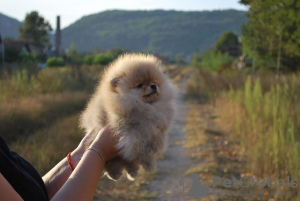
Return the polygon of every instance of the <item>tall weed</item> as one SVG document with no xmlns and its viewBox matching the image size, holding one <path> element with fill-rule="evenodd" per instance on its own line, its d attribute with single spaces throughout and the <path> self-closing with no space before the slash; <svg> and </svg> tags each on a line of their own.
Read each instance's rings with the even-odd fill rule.
<svg viewBox="0 0 300 201">
<path fill-rule="evenodd" d="M 300 163 L 299 156 L 300 152 L 299 147 L 300 119 L 298 114 L 300 114 L 300 106 L 299 102 L 300 98 L 300 74 L 282 75 L 280 79 L 276 80 L 273 74 L 256 75 L 246 76 L 242 74 L 231 75 L 225 74 L 216 74 L 198 71 L 197 76 L 197 82 L 192 82 L 195 86 L 189 86 L 190 91 L 203 95 L 207 88 L 215 95 L 209 97 L 213 102 L 216 112 L 220 114 L 218 121 L 225 130 L 230 133 L 233 140 L 238 140 L 241 146 L 240 150 L 240 154 L 245 155 L 247 159 L 247 171 L 258 177 L 269 177 L 280 179 L 285 179 L 288 177 L 299 180 L 300 175 L 299 168 Z M 198 85 L 194 83 L 201 83 L 201 86 Z M 196 76 L 190 78 L 195 80 Z"/>
<path fill-rule="evenodd" d="M 46 68 L 34 73 L 27 69 L 19 69 L 15 71 L 9 76 L 7 72 L 4 78 L 0 79 L 0 102 L 28 95 L 42 93 L 50 93 L 61 92 L 67 90 L 84 90 L 86 89 L 90 91 L 92 90 L 99 76 L 103 69 L 103 66 L 82 66 L 80 67 L 74 67 L 52 68 Z"/>
<path fill-rule="evenodd" d="M 290 85 L 286 83 L 282 85 L 275 83 L 271 84 L 270 90 L 263 93 L 261 88 L 260 79 L 251 79 L 249 76 L 246 82 L 244 90 L 243 92 L 234 94 L 231 98 L 240 96 L 240 94 L 245 95 L 241 98 L 234 98 L 230 107 L 234 107 L 244 111 L 236 124 L 242 121 L 242 126 L 235 132 L 240 132 L 241 140 L 247 142 L 247 154 L 248 160 L 255 168 L 251 170 L 261 176 L 265 175 L 276 175 L 277 178 L 283 178 L 286 176 L 290 176 L 296 178 L 300 176 L 298 171 L 299 163 L 298 154 L 299 156 L 299 138 L 297 141 L 296 131 L 300 131 L 300 125 L 297 121 L 296 113 L 300 112 L 300 105 L 295 102 L 295 92 L 293 89 L 294 82 Z M 225 94 L 225 99 L 227 94 Z"/>
</svg>

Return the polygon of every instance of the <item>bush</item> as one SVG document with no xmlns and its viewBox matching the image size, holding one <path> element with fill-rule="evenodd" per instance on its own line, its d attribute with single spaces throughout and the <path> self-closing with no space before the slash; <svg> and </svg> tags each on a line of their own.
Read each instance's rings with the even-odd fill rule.
<svg viewBox="0 0 300 201">
<path fill-rule="evenodd" d="M 21 50 L 19 48 L 11 47 L 5 47 L 5 62 L 12 63 L 18 61 L 20 53 L 21 53 Z M 2 53 L 0 53 L 0 60 L 2 63 Z"/>
<path fill-rule="evenodd" d="M 83 60 L 84 65 L 85 64 L 92 65 L 94 60 L 94 56 L 92 55 L 86 55 Z"/>
<path fill-rule="evenodd" d="M 58 67 L 65 66 L 65 63 L 63 59 L 62 58 L 52 57 L 48 59 L 46 63 L 48 67 Z"/>
<path fill-rule="evenodd" d="M 36 64 L 37 62 L 36 57 L 32 54 L 28 52 L 21 52 L 19 56 L 19 63 L 26 64 Z"/>
<path fill-rule="evenodd" d="M 222 53 L 218 51 L 207 51 L 202 55 L 199 53 L 197 53 L 193 56 L 192 63 L 195 67 L 198 67 L 212 71 L 216 71 L 221 69 L 222 67 L 231 65 L 233 61 L 233 58 L 226 53 Z"/>
<path fill-rule="evenodd" d="M 95 64 L 102 65 L 106 65 L 110 63 L 113 59 L 111 56 L 104 54 L 98 54 L 94 59 L 93 63 Z"/>
</svg>

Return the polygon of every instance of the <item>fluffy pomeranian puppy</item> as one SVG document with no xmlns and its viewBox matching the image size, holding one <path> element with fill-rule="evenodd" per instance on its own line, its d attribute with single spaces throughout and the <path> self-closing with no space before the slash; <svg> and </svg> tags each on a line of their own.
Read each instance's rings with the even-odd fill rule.
<svg viewBox="0 0 300 201">
<path fill-rule="evenodd" d="M 169 78 L 163 71 L 163 67 L 160 61 L 155 57 L 151 55 L 139 54 L 126 54 L 121 56 L 106 68 L 99 83 L 95 92 L 81 116 L 80 124 L 88 133 L 93 129 L 99 130 L 108 124 L 114 133 L 119 136 L 119 141 L 117 147 L 120 151 L 120 155 L 115 159 L 106 162 L 105 167 L 106 174 L 110 179 L 117 180 L 125 169 L 128 179 L 133 180 L 136 176 L 141 165 L 147 171 L 153 171 L 155 167 L 155 160 L 159 154 L 163 151 L 166 145 L 167 132 L 173 118 L 175 110 L 176 89 Z"/>
</svg>

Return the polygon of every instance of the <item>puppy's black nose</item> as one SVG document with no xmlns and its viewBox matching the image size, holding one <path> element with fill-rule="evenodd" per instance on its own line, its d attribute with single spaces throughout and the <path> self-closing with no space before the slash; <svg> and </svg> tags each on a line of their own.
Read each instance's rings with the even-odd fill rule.
<svg viewBox="0 0 300 201">
<path fill-rule="evenodd" d="M 157 89 L 156 85 L 155 84 L 151 84 L 150 87 L 152 90 L 156 91 Z"/>
</svg>

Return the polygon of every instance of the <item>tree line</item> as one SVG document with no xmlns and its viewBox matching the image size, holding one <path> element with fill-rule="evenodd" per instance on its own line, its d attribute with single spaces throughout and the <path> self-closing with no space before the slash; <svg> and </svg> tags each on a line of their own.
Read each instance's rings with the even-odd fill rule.
<svg viewBox="0 0 300 201">
<path fill-rule="evenodd" d="M 230 51 L 223 51 L 225 46 L 240 45 L 241 47 L 241 54 L 244 60 L 244 66 L 250 63 L 253 70 L 264 69 L 275 71 L 279 76 L 279 72 L 284 71 L 286 72 L 300 70 L 300 0 L 266 0 L 262 1 L 248 0 L 240 0 L 240 3 L 249 6 L 249 12 L 247 13 L 248 21 L 242 27 L 242 35 L 239 41 L 238 36 L 232 32 L 227 32 L 223 33 L 213 48 L 203 53 L 198 52 L 193 55 L 192 62 L 193 66 L 204 68 L 211 70 L 222 70 L 227 66 L 232 66 L 233 61 L 239 61 L 232 55 L 230 55 Z"/>
<path fill-rule="evenodd" d="M 252 61 L 252 65 L 255 69 L 259 67 L 278 71 L 283 70 L 298 70 L 300 65 L 300 1 L 296 0 L 266 0 L 262 1 L 246 0 L 240 0 L 240 3 L 249 6 L 249 12 L 247 13 L 248 21 L 242 27 L 242 35 L 240 39 L 236 33 L 229 31 L 225 32 L 218 40 L 214 47 L 205 52 L 196 52 L 192 58 L 192 64 L 201 67 L 207 67 L 214 69 L 232 63 L 234 59 L 230 52 L 222 50 L 222 46 L 241 46 L 243 52 L 247 54 L 247 59 Z M 26 15 L 24 22 L 24 26 L 19 29 L 21 39 L 29 43 L 37 48 L 40 52 L 35 56 L 39 60 L 45 60 L 45 51 L 51 47 L 49 33 L 52 29 L 51 25 L 41 16 L 35 11 Z M 107 55 L 103 51 L 101 56 L 96 57 L 92 55 L 85 57 L 81 56 L 75 45 L 71 45 L 68 51 L 65 55 L 65 60 L 79 64 L 79 58 L 81 58 L 81 62 L 96 63 L 100 61 L 104 64 L 110 61 Z M 18 55 L 18 59 L 22 61 L 32 61 L 32 55 L 24 54 Z M 16 50 L 7 50 L 8 55 L 15 55 Z M 176 60 L 184 61 L 184 56 L 179 56 Z M 13 60 L 17 58 L 7 58 Z"/>
<path fill-rule="evenodd" d="M 249 6 L 249 11 L 247 15 L 249 19 L 249 21 L 243 25 L 242 30 L 244 50 L 253 58 L 256 66 L 261 65 L 267 68 L 276 69 L 277 72 L 281 69 L 294 70 L 299 70 L 300 66 L 300 0 L 266 0 L 262 1 L 250 0 L 240 0 L 240 3 Z"/>
</svg>

